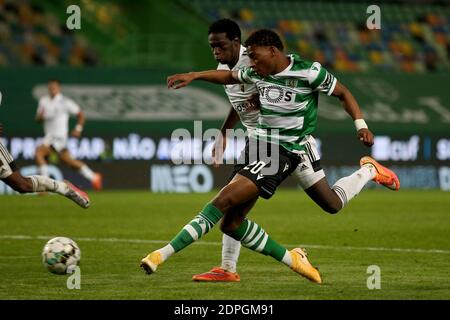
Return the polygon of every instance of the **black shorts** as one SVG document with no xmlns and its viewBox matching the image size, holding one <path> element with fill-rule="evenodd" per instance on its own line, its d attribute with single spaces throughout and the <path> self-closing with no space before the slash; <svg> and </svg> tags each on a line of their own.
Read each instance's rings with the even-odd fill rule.
<svg viewBox="0 0 450 320">
<path fill-rule="evenodd" d="M 246 145 L 239 158 L 237 163 L 234 167 L 230 180 L 238 173 L 252 180 L 258 188 L 260 192 L 260 196 L 265 199 L 269 199 L 275 193 L 276 189 L 296 168 L 302 159 L 297 155 L 288 151 L 280 145 L 269 143 L 251 138 L 246 140 Z"/>
<path fill-rule="evenodd" d="M 9 163 L 9 165 L 12 171 L 14 172 L 19 170 L 19 168 L 14 160 L 13 161 Z"/>
</svg>

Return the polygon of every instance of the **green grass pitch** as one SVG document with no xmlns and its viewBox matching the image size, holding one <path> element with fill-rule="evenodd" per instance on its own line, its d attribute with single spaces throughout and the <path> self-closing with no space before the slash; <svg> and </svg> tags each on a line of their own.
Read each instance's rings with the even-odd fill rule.
<svg viewBox="0 0 450 320">
<path fill-rule="evenodd" d="M 320 268 L 323 278 L 323 285 L 312 284 L 272 258 L 242 248 L 238 267 L 241 277 L 241 283 L 195 283 L 190 280 L 193 274 L 206 271 L 220 263 L 222 235 L 217 227 L 198 242 L 172 257 L 151 276 L 145 275 L 138 267 L 140 259 L 149 252 L 160 247 L 169 240 L 212 198 L 213 194 L 152 194 L 148 192 L 105 192 L 91 194 L 92 206 L 89 210 L 82 210 L 66 199 L 56 196 L 0 196 L 0 299 L 450 299 L 450 193 L 435 191 L 408 191 L 368 190 L 363 192 L 342 211 L 334 216 L 324 213 L 301 191 L 279 189 L 273 199 L 266 201 L 261 199 L 250 214 L 251 219 L 257 222 L 276 240 L 290 248 L 301 245 L 308 250 L 311 262 Z M 66 286 L 67 276 L 54 275 L 46 271 L 41 263 L 41 250 L 46 241 L 52 236 L 66 236 L 76 240 L 82 251 L 81 270 L 81 290 L 69 290 Z M 366 285 L 369 265 L 378 265 L 381 270 L 381 290 L 369 290 Z"/>
</svg>

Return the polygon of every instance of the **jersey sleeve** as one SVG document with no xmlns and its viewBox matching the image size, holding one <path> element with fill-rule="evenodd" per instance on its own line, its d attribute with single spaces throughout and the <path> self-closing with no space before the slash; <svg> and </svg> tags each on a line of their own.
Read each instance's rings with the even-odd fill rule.
<svg viewBox="0 0 450 320">
<path fill-rule="evenodd" d="M 76 104 L 73 100 L 69 99 L 67 99 L 65 104 L 67 109 L 69 113 L 69 114 L 74 115 L 78 114 L 81 110 L 81 109 L 78 104 Z"/>
<path fill-rule="evenodd" d="M 308 71 L 308 81 L 313 91 L 318 91 L 326 94 L 330 96 L 333 92 L 336 85 L 337 79 L 323 67 L 318 62 L 314 62 L 311 66 Z"/>
<path fill-rule="evenodd" d="M 242 83 L 252 84 L 256 82 L 256 77 L 255 79 L 256 74 L 254 70 L 250 67 L 243 67 L 238 70 L 238 80 Z"/>
</svg>

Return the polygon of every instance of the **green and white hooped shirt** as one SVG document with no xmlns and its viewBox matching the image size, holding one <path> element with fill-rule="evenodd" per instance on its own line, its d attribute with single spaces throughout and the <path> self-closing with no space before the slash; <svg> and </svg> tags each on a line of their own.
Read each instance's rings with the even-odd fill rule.
<svg viewBox="0 0 450 320">
<path fill-rule="evenodd" d="M 243 67 L 239 70 L 238 75 L 240 82 L 248 84 L 255 84 L 258 90 L 261 107 L 259 121 L 256 129 L 252 135 L 259 139 L 273 142 L 277 141 L 283 147 L 292 152 L 304 151 L 308 136 L 313 133 L 316 128 L 317 119 L 318 97 L 319 91 L 331 96 L 336 85 L 337 79 L 317 62 L 311 62 L 300 59 L 298 55 L 288 55 L 291 61 L 288 67 L 278 74 L 261 77 L 250 67 Z"/>
</svg>

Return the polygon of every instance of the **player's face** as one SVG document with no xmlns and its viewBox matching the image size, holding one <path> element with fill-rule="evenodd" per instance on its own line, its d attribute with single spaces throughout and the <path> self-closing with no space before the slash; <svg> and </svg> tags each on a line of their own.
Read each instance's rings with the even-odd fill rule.
<svg viewBox="0 0 450 320">
<path fill-rule="evenodd" d="M 273 73 L 275 69 L 275 52 L 273 47 L 267 46 L 247 46 L 247 53 L 249 57 L 251 62 L 251 66 L 258 75 L 265 77 Z"/>
<path fill-rule="evenodd" d="M 59 83 L 55 81 L 52 81 L 48 83 L 48 90 L 51 97 L 53 97 L 57 95 L 60 91 L 60 87 Z"/>
<path fill-rule="evenodd" d="M 210 33 L 208 37 L 208 41 L 215 59 L 217 62 L 224 64 L 229 64 L 235 61 L 239 54 L 240 44 L 238 39 L 230 40 L 226 35 L 226 33 Z"/>
</svg>

